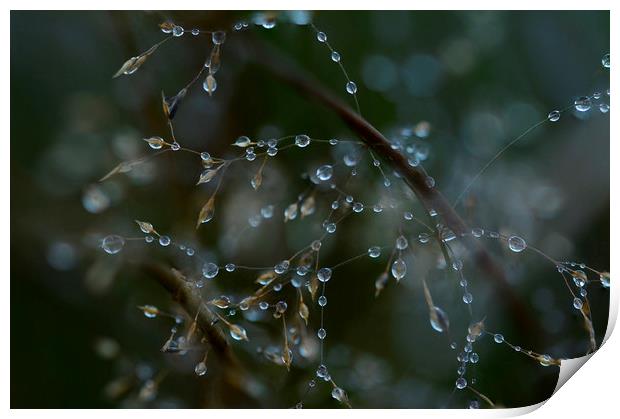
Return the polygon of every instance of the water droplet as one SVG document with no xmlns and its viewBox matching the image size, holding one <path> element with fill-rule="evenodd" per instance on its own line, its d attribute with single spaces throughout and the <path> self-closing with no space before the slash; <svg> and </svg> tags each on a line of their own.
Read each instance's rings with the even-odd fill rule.
<svg viewBox="0 0 620 419">
<path fill-rule="evenodd" d="M 223 309 L 225 309 L 229 307 L 231 302 L 230 303 L 230 298 L 224 295 L 221 296 L 221 297 L 212 301 L 213 304 L 217 307 Z"/>
<path fill-rule="evenodd" d="M 335 232 L 336 230 L 336 224 L 334 223 L 327 223 L 325 226 L 325 230 L 329 233 L 331 234 Z"/>
<path fill-rule="evenodd" d="M 423 244 L 425 244 L 429 242 L 430 238 L 429 234 L 427 233 L 420 233 L 418 237 L 419 242 Z"/>
<path fill-rule="evenodd" d="M 583 305 L 583 301 L 579 298 L 574 298 L 573 303 L 573 307 L 578 310 L 582 309 Z"/>
<path fill-rule="evenodd" d="M 434 305 L 433 310 L 434 315 L 430 316 L 430 323 L 432 328 L 437 332 L 442 333 L 446 331 L 449 324 L 449 319 L 447 313 L 439 307 L 435 306 Z"/>
<path fill-rule="evenodd" d="M 605 103 L 601 103 L 599 106 L 599 109 L 601 113 L 608 113 L 610 109 L 610 107 L 609 105 Z"/>
<path fill-rule="evenodd" d="M 290 265 L 289 261 L 288 260 L 284 260 L 279 263 L 275 265 L 274 269 L 275 273 L 280 274 L 278 275 L 285 273 L 288 269 Z"/>
<path fill-rule="evenodd" d="M 327 282 L 331 279 L 332 272 L 330 268 L 322 268 L 318 270 L 317 275 L 319 281 L 323 282 Z"/>
<path fill-rule="evenodd" d="M 396 248 L 399 250 L 405 250 L 408 246 L 408 242 L 406 238 L 402 235 L 398 237 L 396 241 Z"/>
<path fill-rule="evenodd" d="M 285 312 L 286 312 L 287 308 L 288 307 L 286 302 L 284 301 L 278 301 L 276 304 L 275 309 L 277 313 L 281 314 Z"/>
<path fill-rule="evenodd" d="M 159 244 L 164 247 L 170 245 L 171 241 L 170 237 L 165 235 L 163 235 L 159 237 Z"/>
<path fill-rule="evenodd" d="M 471 304 L 473 301 L 473 296 L 471 293 L 467 292 L 463 295 L 462 299 L 465 304 Z"/>
<path fill-rule="evenodd" d="M 212 40 L 213 44 L 218 45 L 220 45 L 224 43 L 226 39 L 226 32 L 222 31 L 216 31 L 212 33 Z"/>
<path fill-rule="evenodd" d="M 278 152 L 278 149 L 275 147 L 268 147 L 267 152 L 268 155 L 272 157 L 276 156 Z"/>
<path fill-rule="evenodd" d="M 150 148 L 155 149 L 153 150 L 158 150 L 162 148 L 165 141 L 160 137 L 156 136 L 144 139 L 148 144 Z"/>
<path fill-rule="evenodd" d="M 228 272 L 234 272 L 236 269 L 236 265 L 233 263 L 229 263 L 225 265 L 225 270 Z"/>
<path fill-rule="evenodd" d="M 244 311 L 248 311 L 250 308 L 250 302 L 248 298 L 245 298 L 239 302 L 239 310 Z"/>
<path fill-rule="evenodd" d="M 587 276 L 586 276 L 585 272 L 581 270 L 576 270 L 572 276 L 574 282 L 576 286 L 580 288 L 584 286 L 585 285 Z"/>
<path fill-rule="evenodd" d="M 477 353 L 473 352 L 472 352 L 469 357 L 469 362 L 474 363 L 478 363 L 479 359 L 479 355 Z"/>
<path fill-rule="evenodd" d="M 184 30 L 183 27 L 179 26 L 174 26 L 172 30 L 172 32 L 173 36 L 178 37 L 182 36 L 184 34 Z"/>
<path fill-rule="evenodd" d="M 471 409 L 478 409 L 480 408 L 480 404 L 477 400 L 473 400 L 469 402 L 468 408 Z"/>
<path fill-rule="evenodd" d="M 372 258 L 376 258 L 380 256 L 381 252 L 381 248 L 377 246 L 373 246 L 368 249 L 368 255 Z"/>
<path fill-rule="evenodd" d="M 214 278 L 218 275 L 219 271 L 219 269 L 218 265 L 212 262 L 209 262 L 204 264 L 202 268 L 202 272 L 203 276 L 209 279 L 213 279 Z"/>
<path fill-rule="evenodd" d="M 217 82 L 215 78 L 212 74 L 208 74 L 203 84 L 203 89 L 210 95 L 217 90 Z"/>
<path fill-rule="evenodd" d="M 345 87 L 348 94 L 355 94 L 357 91 L 357 85 L 352 81 L 348 81 L 350 82 L 347 82 Z"/>
<path fill-rule="evenodd" d="M 120 252 L 125 245 L 125 241 L 123 237 L 116 235 L 110 235 L 103 238 L 101 246 L 106 253 L 111 254 L 116 254 Z"/>
<path fill-rule="evenodd" d="M 509 249 L 513 251 L 518 253 L 523 251 L 527 246 L 525 240 L 520 237 L 516 236 L 513 235 L 508 238 L 508 245 Z"/>
<path fill-rule="evenodd" d="M 340 62 L 341 58 L 340 54 L 338 52 L 334 51 L 331 53 L 331 57 L 332 61 L 336 62 Z"/>
<path fill-rule="evenodd" d="M 589 97 L 584 96 L 579 98 L 574 102 L 575 108 L 576 110 L 580 112 L 585 112 L 591 109 L 591 101 Z"/>
<path fill-rule="evenodd" d="M 327 368 L 325 365 L 321 364 L 322 365 L 319 365 L 316 371 L 317 378 L 318 377 L 323 379 L 329 375 L 329 373 Z"/>
<path fill-rule="evenodd" d="M 339 142 L 339 140 L 335 138 L 333 138 L 329 140 L 329 144 L 333 146 L 338 144 Z"/>
<path fill-rule="evenodd" d="M 233 339 L 238 341 L 243 340 L 248 340 L 246 330 L 242 327 L 238 325 L 230 325 L 230 334 Z"/>
<path fill-rule="evenodd" d="M 604 68 L 610 68 L 610 54 L 608 53 L 609 54 L 605 54 L 602 59 L 601 62 Z"/>
<path fill-rule="evenodd" d="M 539 362 L 541 366 L 547 366 L 551 365 L 551 363 L 552 359 L 550 355 L 546 354 L 544 355 L 543 355 Z"/>
<path fill-rule="evenodd" d="M 324 165 L 319 167 L 316 171 L 316 175 L 321 181 L 325 181 L 330 180 L 333 174 L 333 167 L 330 165 Z"/>
<path fill-rule="evenodd" d="M 196 375 L 200 376 L 204 376 L 206 374 L 207 370 L 207 366 L 206 366 L 205 362 L 201 361 L 196 365 L 194 370 Z"/>
<path fill-rule="evenodd" d="M 196 28 L 195 28 L 191 30 L 191 34 L 195 36 L 198 36 L 200 34 L 200 30 Z"/>
<path fill-rule="evenodd" d="M 262 22 L 262 27 L 265 29 L 273 29 L 276 25 L 276 20 L 273 18 L 269 18 Z"/>
<path fill-rule="evenodd" d="M 323 295 L 318 298 L 318 302 L 319 306 L 324 307 L 327 305 L 327 298 Z"/>
<path fill-rule="evenodd" d="M 317 35 L 317 40 L 322 43 L 326 42 L 327 40 L 327 35 L 323 32 L 318 32 Z"/>
<path fill-rule="evenodd" d="M 430 176 L 427 176 L 425 180 L 425 183 L 428 188 L 434 188 L 436 183 L 434 178 Z"/>
<path fill-rule="evenodd" d="M 484 230 L 481 228 L 475 228 L 473 229 L 472 230 L 472 235 L 477 238 L 479 238 L 483 236 L 484 234 Z"/>
<path fill-rule="evenodd" d="M 456 381 L 456 387 L 459 389 L 464 389 L 467 385 L 467 380 L 463 377 L 459 377 Z"/>
<path fill-rule="evenodd" d="M 311 141 L 310 137 L 306 135 L 297 135 L 295 138 L 295 143 L 298 147 L 303 148 L 309 145 Z"/>
<path fill-rule="evenodd" d="M 327 334 L 326 330 L 324 328 L 320 328 L 317 332 L 317 337 L 322 340 L 325 339 L 325 338 Z"/>
<path fill-rule="evenodd" d="M 607 273 L 602 273 L 599 278 L 602 286 L 605 288 L 609 288 L 610 286 L 610 275 Z"/>
<path fill-rule="evenodd" d="M 322 244 L 320 240 L 314 240 L 311 245 L 312 250 L 315 251 L 319 251 L 321 247 Z"/>
<path fill-rule="evenodd" d="M 343 156 L 343 160 L 344 164 L 348 167 L 353 167 L 357 165 L 359 163 L 360 157 L 357 153 L 348 153 Z"/>
<path fill-rule="evenodd" d="M 449 228 L 445 228 L 442 226 L 441 236 L 441 240 L 444 242 L 448 242 L 453 240 L 457 237 L 455 233 L 451 230 Z"/>
<path fill-rule="evenodd" d="M 331 395 L 334 399 L 344 404 L 347 400 L 347 396 L 345 392 L 342 388 L 338 387 L 334 387 L 332 390 Z"/>
<path fill-rule="evenodd" d="M 501 334 L 495 334 L 494 337 L 494 341 L 499 344 L 503 343 L 504 341 L 504 336 Z"/>
<path fill-rule="evenodd" d="M 234 146 L 241 147 L 241 148 L 248 147 L 251 143 L 251 141 L 249 137 L 245 136 L 241 136 L 237 138 L 237 139 L 233 144 Z"/>
<path fill-rule="evenodd" d="M 357 202 L 353 204 L 352 207 L 353 212 L 358 213 L 362 212 L 364 208 L 363 204 L 359 202 Z"/>
<path fill-rule="evenodd" d="M 260 210 L 262 218 L 268 219 L 273 217 L 274 210 L 274 206 L 273 205 L 269 205 L 264 207 Z"/>
<path fill-rule="evenodd" d="M 180 144 L 176 141 L 172 143 L 171 146 L 170 146 L 173 151 L 179 151 L 180 149 Z"/>
<path fill-rule="evenodd" d="M 403 278 L 406 274 L 407 268 L 405 261 L 401 258 L 399 256 L 399 258 L 395 260 L 392 264 L 391 269 L 391 273 L 398 281 Z"/>
<path fill-rule="evenodd" d="M 561 114 L 559 110 L 554 110 L 549 113 L 547 119 L 552 122 L 557 122 L 560 118 Z"/>
<path fill-rule="evenodd" d="M 152 319 L 152 318 L 156 318 L 159 312 L 158 308 L 152 305 L 145 305 L 141 307 L 139 307 L 142 311 L 145 317 Z"/>
</svg>

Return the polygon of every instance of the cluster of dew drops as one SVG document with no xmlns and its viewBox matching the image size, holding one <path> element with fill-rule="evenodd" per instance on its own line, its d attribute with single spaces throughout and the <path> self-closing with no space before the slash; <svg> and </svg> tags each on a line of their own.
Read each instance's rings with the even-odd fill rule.
<svg viewBox="0 0 620 419">
<path fill-rule="evenodd" d="M 467 363 L 476 364 L 480 357 L 473 350 L 473 345 L 479 336 L 487 331 L 474 331 L 470 329 L 464 347 L 456 358 L 460 364 L 457 370 L 458 376 L 455 385 L 457 389 L 464 389 L 469 385 L 465 376 Z M 396 239 L 395 247 L 398 252 L 390 267 L 390 273 L 398 281 L 406 276 L 407 266 L 401 254 L 408 246 L 408 240 L 402 235 Z M 331 47 L 324 32 L 318 30 L 312 25 L 316 32 L 316 40 L 329 48 L 331 61 L 340 65 L 347 79 L 345 89 L 348 94 L 357 95 L 357 85 L 349 79 L 341 63 L 341 55 Z M 602 101 L 603 93 L 595 92 L 590 96 L 579 97 L 574 103 L 574 109 L 580 112 L 588 112 L 592 107 L 594 101 L 601 101 L 597 106 L 601 113 L 609 113 L 609 104 Z M 117 254 L 124 248 L 126 239 L 116 234 L 106 236 L 101 242 L 101 247 L 107 254 Z M 415 168 L 428 156 L 428 150 L 406 146 L 396 142 L 394 148 L 401 148 L 411 155 L 408 163 Z M 221 267 L 212 262 L 205 262 L 202 267 L 202 275 L 207 279 L 214 279 L 223 267 L 228 273 L 236 270 L 236 264 L 228 263 Z M 573 303 L 574 308 L 580 310 L 583 306 L 582 298 L 587 296 L 585 274 L 573 276 L 574 283 L 578 288 L 580 297 L 575 297 Z M 245 160 L 252 161 L 256 159 L 256 153 L 248 136 L 240 136 L 233 145 L 245 148 Z M 145 234 L 144 241 L 150 243 L 156 241 L 163 247 L 169 247 L 173 242 L 169 236 L 157 234 L 155 238 L 149 229 L 141 228 Z M 509 250 L 519 253 L 528 248 L 525 240 L 515 235 L 505 238 Z M 313 176 L 321 182 L 329 181 L 333 177 L 334 169 L 332 165 L 326 164 L 318 167 Z M 163 33 L 170 33 L 175 37 L 183 36 L 187 32 L 194 36 L 207 32 L 196 28 L 187 31 L 181 26 L 175 25 L 170 28 L 162 28 Z M 254 227 L 260 225 L 261 218 L 268 219 L 274 215 L 274 205 L 262 207 L 259 215 L 249 218 L 250 225 Z M 278 153 L 278 139 L 256 142 L 258 147 L 267 149 L 266 154 L 272 157 Z M 275 19 L 267 19 L 262 14 L 254 18 L 254 23 L 266 29 L 275 27 Z M 332 270 L 326 266 L 316 271 L 318 280 L 324 284 L 329 281 L 332 275 Z M 294 144 L 301 149 L 307 147 L 313 140 L 307 135 L 301 134 L 294 137 Z M 479 238 L 484 236 L 497 239 L 501 236 L 494 232 L 486 232 L 479 227 L 471 231 L 471 236 Z M 213 45 L 222 45 L 226 39 L 226 33 L 222 31 L 210 32 Z M 316 376 L 325 381 L 331 381 L 331 377 L 326 366 L 321 363 L 316 371 Z M 472 304 L 473 296 L 467 290 L 467 282 L 463 277 L 459 283 L 464 290 L 463 302 L 468 305 Z M 340 402 L 347 401 L 346 393 L 339 387 L 334 385 L 331 396 Z M 210 73 L 203 85 L 204 90 L 211 93 L 218 87 L 214 79 L 208 79 L 213 73 L 210 68 Z M 284 274 L 289 268 L 289 260 L 284 260 L 273 267 L 275 274 Z M 521 351 L 520 347 L 507 343 L 501 333 L 491 334 L 496 344 L 506 343 L 517 351 Z M 348 195 L 345 199 L 352 207 L 353 212 L 361 212 L 364 208 L 363 203 L 355 202 Z M 382 250 L 380 246 L 371 246 L 367 251 L 368 256 L 374 259 L 379 257 Z M 442 323 L 431 317 L 431 328 L 440 333 L 446 331 Z M 235 329 L 230 331 L 232 337 L 237 340 L 243 340 L 246 331 L 238 326 L 240 330 Z M 207 370 L 204 360 L 195 365 L 195 373 L 200 376 L 205 375 Z M 548 114 L 547 119 L 552 122 L 558 122 L 563 111 L 555 110 Z M 194 256 L 195 250 L 190 246 L 174 244 L 188 256 Z M 355 166 L 358 158 L 347 154 L 343 159 L 346 166 Z M 331 222 L 324 222 L 324 228 L 329 233 L 335 233 L 337 224 Z M 316 335 L 322 342 L 328 333 L 321 323 Z M 249 26 L 247 22 L 238 22 L 232 27 L 236 31 L 246 30 Z M 317 301 L 322 311 L 328 303 L 323 291 Z M 602 59 L 602 67 L 610 69 L 610 55 L 606 54 Z M 422 125 L 416 135 L 421 138 L 428 135 L 428 128 Z M 420 233 L 419 238 L 420 243 L 426 243 L 431 239 L 427 233 Z M 280 301 L 275 310 L 282 313 L 286 310 L 286 302 Z M 438 318 L 447 318 L 447 314 L 438 307 L 434 307 L 437 311 Z M 605 288 L 609 287 L 609 276 L 601 277 L 601 283 Z M 261 310 L 269 309 L 269 304 L 263 301 L 258 304 Z M 203 160 L 208 161 L 211 157 L 207 152 L 200 154 Z M 429 177 L 426 182 L 429 187 L 434 187 L 434 179 Z M 470 403 L 469 408 L 477 408 L 479 402 L 475 400 Z M 452 267 L 459 272 L 462 266 L 458 261 Z M 330 207 L 334 210 L 338 208 L 340 202 L 334 201 Z M 330 139 L 329 145 L 338 145 L 338 139 Z M 320 248 L 320 241 L 315 241 L 311 247 Z M 412 213 L 405 213 L 405 219 L 413 219 Z M 313 387 L 317 384 L 311 379 L 309 386 Z M 540 364 L 545 365 L 544 361 L 548 355 L 544 355 Z M 456 350 L 457 344 L 453 341 L 451 348 Z M 152 311 L 146 310 L 144 314 L 148 317 Z M 205 284 L 197 282 L 197 286 L 201 287 Z M 607 97 L 611 93 L 607 90 Z M 563 265 L 557 269 L 563 269 Z"/>
<path fill-rule="evenodd" d="M 169 26 L 165 25 L 161 27 L 162 33 L 171 34 L 175 37 L 180 37 L 187 33 L 189 33 L 194 36 L 198 36 L 205 33 L 210 34 L 212 43 L 216 48 L 224 44 L 226 37 L 226 31 L 206 31 L 196 28 L 190 30 L 186 30 L 180 25 L 173 24 Z M 204 65 L 208 70 L 208 74 L 203 83 L 203 89 L 211 95 L 217 90 L 217 82 L 214 76 L 219 69 L 219 65 L 211 62 L 209 58 Z"/>
<path fill-rule="evenodd" d="M 609 103 L 603 101 L 603 92 L 597 91 L 588 96 L 582 96 L 576 99 L 573 104 L 575 110 L 579 112 L 587 112 L 591 110 L 593 106 L 597 106 L 600 112 L 604 114 L 608 113 L 610 111 L 610 107 Z M 548 121 L 555 122 L 559 121 L 563 111 L 559 110 L 553 110 L 548 114 L 547 119 Z M 610 53 L 605 54 L 601 60 L 602 67 L 606 69 L 610 69 Z M 610 89 L 606 89 L 606 94 L 609 98 L 610 94 Z M 597 104 L 594 102 L 600 102 Z"/>
</svg>

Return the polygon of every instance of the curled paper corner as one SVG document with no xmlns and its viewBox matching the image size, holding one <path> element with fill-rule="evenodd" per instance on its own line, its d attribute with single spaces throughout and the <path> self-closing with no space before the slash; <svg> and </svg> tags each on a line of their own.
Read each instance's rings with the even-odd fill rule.
<svg viewBox="0 0 620 419">
<path fill-rule="evenodd" d="M 612 285 L 610 289 L 610 302 L 606 332 L 602 342 L 595 352 L 586 355 L 581 357 L 561 360 L 558 378 L 555 389 L 549 398 L 535 404 L 518 408 L 502 409 L 497 417 L 514 417 L 528 414 L 536 410 L 546 404 L 561 387 L 599 350 L 603 347 L 613 332 L 618 314 L 618 287 Z"/>
<path fill-rule="evenodd" d="M 538 403 L 527 406 L 519 407 L 515 408 L 495 409 L 493 413 L 493 417 L 513 417 L 522 416 L 533 412 L 545 404 L 549 399 L 547 399 Z"/>
<path fill-rule="evenodd" d="M 541 407 L 548 402 L 559 389 L 583 366 L 594 353 L 582 357 L 562 360 L 560 365 L 558 379 L 556 386 L 552 394 L 544 400 L 538 403 L 526 406 L 516 408 L 502 409 L 498 412 L 499 414 L 493 417 L 515 417 L 525 415 L 533 412 Z"/>
<path fill-rule="evenodd" d="M 596 353 L 602 348 L 612 334 L 616 321 L 618 313 L 618 287 L 612 285 L 610 289 L 610 301 L 607 326 L 605 335 L 602 342 L 596 350 L 596 351 L 581 357 L 569 359 L 565 359 L 561 361 L 560 370 L 557 383 L 553 393 L 554 394 Z"/>
<path fill-rule="evenodd" d="M 554 394 L 585 364 L 594 354 L 593 353 L 586 355 L 581 357 L 569 359 L 565 359 L 561 360 L 560 370 L 557 383 L 553 393 Z"/>
</svg>

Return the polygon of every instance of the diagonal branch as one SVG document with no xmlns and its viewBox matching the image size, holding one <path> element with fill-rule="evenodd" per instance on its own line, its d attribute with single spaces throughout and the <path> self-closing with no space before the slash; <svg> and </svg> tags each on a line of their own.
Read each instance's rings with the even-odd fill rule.
<svg viewBox="0 0 620 419">
<path fill-rule="evenodd" d="M 443 219 L 446 225 L 458 236 L 472 231 L 437 188 L 428 186 L 426 182 L 427 175 L 422 168 L 410 166 L 405 156 L 391 147 L 391 143 L 371 124 L 298 66 L 273 48 L 255 41 L 246 43 L 247 47 L 243 51 L 247 58 L 254 61 L 284 82 L 299 91 L 302 95 L 313 99 L 330 109 L 375 152 L 392 165 L 399 173 L 427 210 L 434 209 Z M 504 301 L 509 308 L 514 320 L 523 330 L 527 330 L 529 338 L 537 341 L 542 335 L 540 326 L 532 317 L 527 309 L 508 283 L 503 270 L 481 244 L 478 240 L 473 240 L 469 234 L 465 238 L 473 255 L 473 259 L 479 268 L 493 284 L 500 301 Z"/>
<path fill-rule="evenodd" d="M 151 278 L 158 282 L 172 296 L 175 301 L 181 305 L 191 319 L 198 313 L 197 320 L 198 327 L 206 338 L 213 352 L 217 357 L 222 370 L 222 378 L 226 388 L 222 393 L 222 397 L 229 399 L 238 407 L 257 407 L 257 401 L 249 392 L 248 387 L 250 380 L 233 352 L 230 344 L 222 330 L 216 324 L 218 319 L 205 307 L 199 295 L 180 278 L 172 274 L 171 270 L 163 265 L 154 263 L 143 263 L 141 269 Z"/>
</svg>

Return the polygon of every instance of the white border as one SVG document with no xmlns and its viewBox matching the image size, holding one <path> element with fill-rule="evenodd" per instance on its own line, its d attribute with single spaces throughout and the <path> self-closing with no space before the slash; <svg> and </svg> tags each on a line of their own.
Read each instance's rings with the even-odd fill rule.
<svg viewBox="0 0 620 419">
<path fill-rule="evenodd" d="M 415 9 L 419 10 L 452 9 L 462 9 L 466 5 L 468 9 L 515 10 L 538 10 L 559 9 L 588 10 L 612 10 L 611 19 L 612 56 L 616 56 L 617 27 L 620 23 L 613 6 L 620 3 L 600 0 L 577 1 L 573 0 L 545 1 L 522 0 L 518 2 L 467 1 L 461 2 L 451 0 L 415 2 L 384 0 L 379 3 L 375 1 L 337 2 L 332 0 L 298 1 L 246 1 L 224 2 L 220 8 L 216 2 L 177 1 L 172 4 L 168 1 L 125 1 L 111 0 L 98 4 L 94 2 L 79 2 L 74 0 L 49 3 L 41 1 L 13 1 L 7 2 L 11 9 L 20 10 L 50 9 L 54 10 L 73 9 L 93 10 L 102 9 L 166 9 L 173 5 L 177 10 L 224 9 L 272 10 L 303 9 L 326 10 L 345 9 L 351 6 L 361 9 L 372 9 L 379 6 L 386 10 Z M 618 397 L 618 382 L 620 378 L 620 341 L 616 334 L 611 335 L 605 345 L 542 407 L 529 414 L 531 418 L 566 417 L 610 417 L 610 413 L 617 410 L 615 404 Z M 396 417 L 469 417 L 498 417 L 515 416 L 533 410 L 526 408 L 491 411 L 437 410 L 331 410 L 327 411 L 305 410 L 290 410 L 284 414 L 315 419 L 316 415 L 346 417 L 374 417 L 378 415 Z M 173 412 L 162 410 L 154 410 L 147 413 L 135 410 L 116 410 L 112 412 L 101 410 L 14 410 L 9 413 L 17 417 L 27 417 L 44 414 L 49 417 L 68 418 L 81 418 L 87 415 L 94 418 L 106 418 L 111 414 L 122 417 L 148 414 L 152 418 L 169 418 Z M 9 281 L 10 273 L 10 240 L 1 240 L 0 253 L 5 271 L 2 282 L 4 300 L 3 309 L 5 319 L 10 319 L 10 302 Z M 228 410 L 223 412 L 190 410 L 177 413 L 194 417 L 207 415 L 250 416 L 254 419 L 272 419 L 275 412 L 268 410 L 238 411 Z M 1 103 L 4 122 L 5 138 L 10 138 L 10 94 L 10 66 L 5 64 L 2 68 L 5 97 Z M 1 345 L 3 365 L 2 395 L 5 409 L 10 409 L 10 345 Z M 611 208 L 620 208 L 618 200 L 618 172 L 616 168 L 618 145 L 611 141 Z M 4 174 L 1 178 L 3 197 L 10 197 L 10 153 L 4 152 L 1 156 Z M 2 57 L 10 57 L 10 14 L 7 9 L 2 19 L 5 34 L 2 40 Z M 10 231 L 10 207 L 6 203 L 0 208 L 4 231 Z M 617 243 L 611 242 L 612 262 L 611 273 L 617 272 L 619 256 Z M 611 139 L 618 139 L 615 113 L 613 108 L 610 113 L 611 123 Z M 618 289 L 612 286 L 612 311 L 617 317 L 618 307 Z M 611 238 L 620 237 L 618 222 L 611 217 Z M 611 90 L 616 93 L 615 74 L 611 79 Z M 615 65 L 611 71 L 616 74 Z"/>
</svg>

